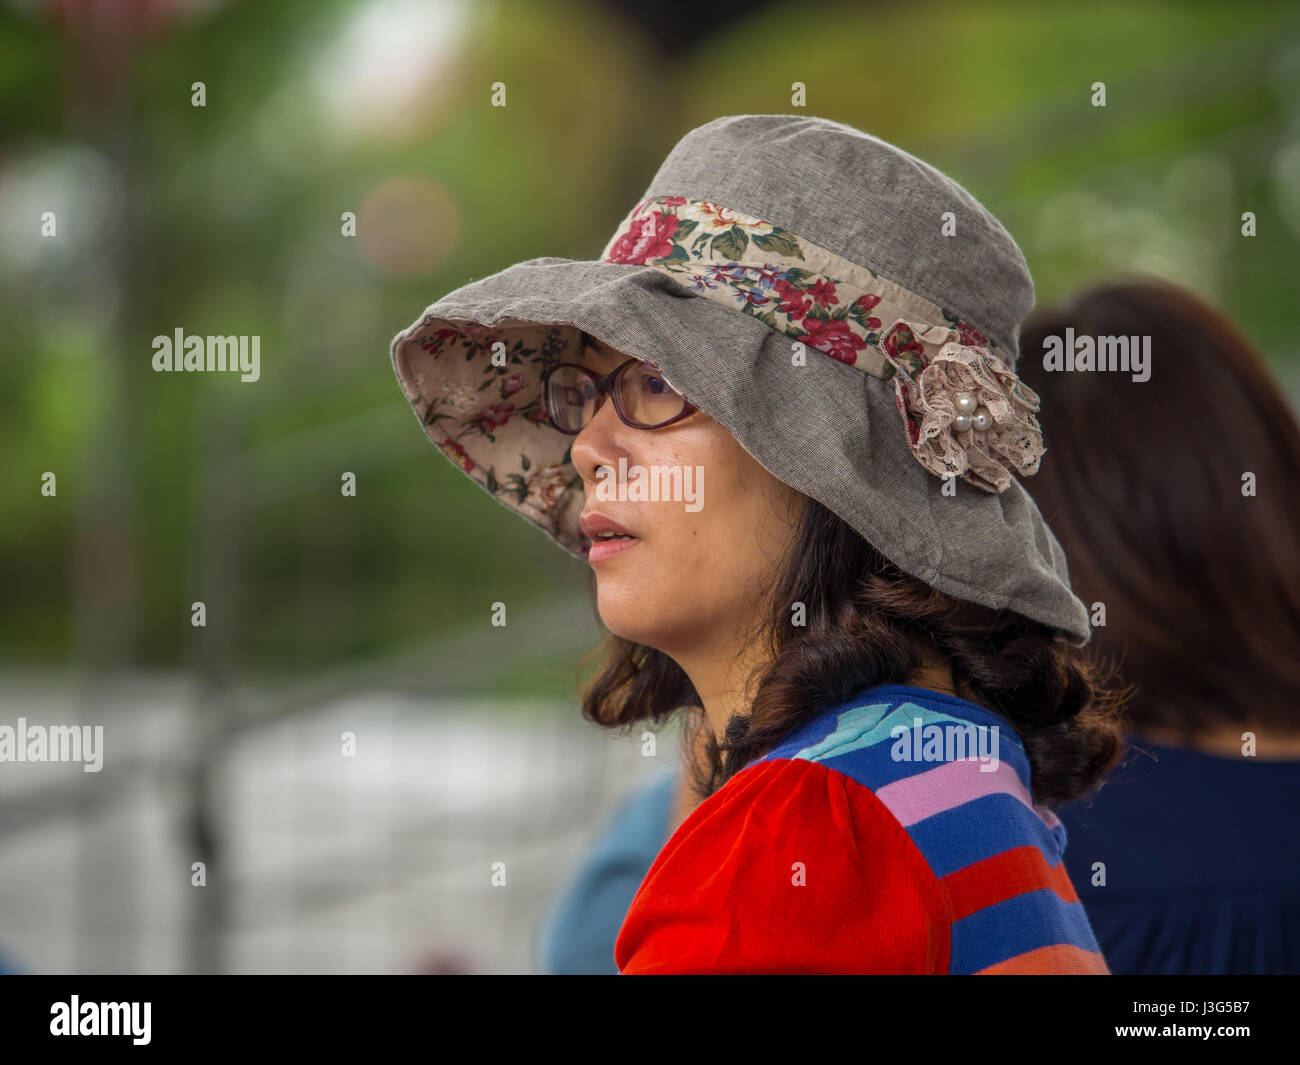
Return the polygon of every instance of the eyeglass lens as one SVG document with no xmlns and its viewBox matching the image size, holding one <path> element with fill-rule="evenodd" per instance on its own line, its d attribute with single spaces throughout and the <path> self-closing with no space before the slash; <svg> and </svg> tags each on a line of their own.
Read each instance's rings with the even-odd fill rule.
<svg viewBox="0 0 1300 1065">
<path fill-rule="evenodd" d="M 628 367 L 614 382 L 615 406 L 623 420 L 638 427 L 652 427 L 673 418 L 684 409 L 685 401 L 654 369 L 639 362 Z M 580 431 L 594 416 L 597 409 L 597 391 L 591 374 L 573 366 L 561 365 L 550 375 L 545 397 L 550 417 L 562 429 L 572 432 Z"/>
</svg>

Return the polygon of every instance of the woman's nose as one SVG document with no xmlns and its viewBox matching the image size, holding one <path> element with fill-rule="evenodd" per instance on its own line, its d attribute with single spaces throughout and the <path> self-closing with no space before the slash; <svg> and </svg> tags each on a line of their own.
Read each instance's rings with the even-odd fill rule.
<svg viewBox="0 0 1300 1065">
<path fill-rule="evenodd" d="M 570 454 L 572 464 L 586 483 L 593 484 L 597 481 L 597 469 L 603 466 L 616 468 L 619 456 L 629 457 L 629 442 L 625 435 L 631 431 L 621 420 L 608 396 L 604 396 L 594 415 L 574 438 Z"/>
</svg>

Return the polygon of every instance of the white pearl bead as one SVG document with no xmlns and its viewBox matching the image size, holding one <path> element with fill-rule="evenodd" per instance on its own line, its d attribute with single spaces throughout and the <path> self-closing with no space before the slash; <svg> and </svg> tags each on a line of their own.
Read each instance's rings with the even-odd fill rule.
<svg viewBox="0 0 1300 1065">
<path fill-rule="evenodd" d="M 991 414 L 987 408 L 980 407 L 975 413 L 972 419 L 972 424 L 973 428 L 979 431 L 988 431 L 993 425 L 993 419 Z"/>
<path fill-rule="evenodd" d="M 966 392 L 960 392 L 955 395 L 954 402 L 957 412 L 970 415 L 975 413 L 978 405 L 976 397 L 972 393 Z"/>
<path fill-rule="evenodd" d="M 972 424 L 972 418 L 970 414 L 958 412 L 954 417 L 952 424 L 952 428 L 957 431 L 966 431 L 970 429 Z"/>
</svg>

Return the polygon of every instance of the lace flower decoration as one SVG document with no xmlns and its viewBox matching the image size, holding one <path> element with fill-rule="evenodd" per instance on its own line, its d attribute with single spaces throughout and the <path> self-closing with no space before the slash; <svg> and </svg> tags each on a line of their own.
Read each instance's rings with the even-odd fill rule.
<svg viewBox="0 0 1300 1065">
<path fill-rule="evenodd" d="M 986 347 L 965 344 L 958 330 L 947 326 L 921 326 L 899 319 L 877 343 L 893 370 L 896 404 L 906 429 L 910 451 L 925 469 L 939 476 L 954 474 L 985 491 L 998 494 L 1011 486 L 1011 471 L 1025 477 L 1036 473 L 1044 448 L 1037 412 L 1041 399 Z"/>
</svg>

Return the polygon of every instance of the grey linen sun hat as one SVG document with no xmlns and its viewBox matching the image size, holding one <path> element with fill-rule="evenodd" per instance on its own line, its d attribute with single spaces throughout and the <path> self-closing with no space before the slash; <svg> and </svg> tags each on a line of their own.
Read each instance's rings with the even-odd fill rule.
<svg viewBox="0 0 1300 1065">
<path fill-rule="evenodd" d="M 542 371 L 557 361 L 579 361 L 585 333 L 655 367 L 671 386 L 724 427 L 773 476 L 827 506 L 899 568 L 954 597 L 1013 611 L 1059 630 L 1078 646 L 1091 637 L 1087 610 L 1070 588 L 1064 552 L 1016 476 L 1035 473 L 1043 449 L 1036 395 L 1014 376 L 1021 323 L 1034 304 L 1033 284 L 1020 248 L 997 220 L 955 181 L 910 154 L 850 126 L 813 116 L 739 115 L 712 120 L 682 136 L 595 262 L 545 256 L 519 263 L 440 298 L 391 343 L 393 369 L 432 442 L 476 483 L 580 559 L 589 546 L 578 526 L 585 490 L 568 454 L 573 438 L 551 427 L 539 389 Z"/>
</svg>

